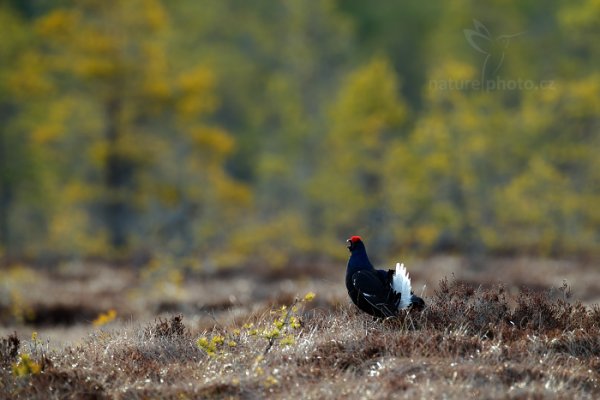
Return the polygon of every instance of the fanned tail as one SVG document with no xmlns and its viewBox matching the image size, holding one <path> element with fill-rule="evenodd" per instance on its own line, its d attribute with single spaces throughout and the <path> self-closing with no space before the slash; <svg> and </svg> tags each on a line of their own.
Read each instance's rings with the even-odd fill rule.
<svg viewBox="0 0 600 400">
<path fill-rule="evenodd" d="M 393 288 L 396 292 L 401 294 L 400 302 L 398 308 L 401 309 L 407 308 L 411 303 L 411 281 L 407 271 L 403 263 L 396 263 L 396 271 L 393 277 L 393 281 L 392 282 Z"/>
</svg>

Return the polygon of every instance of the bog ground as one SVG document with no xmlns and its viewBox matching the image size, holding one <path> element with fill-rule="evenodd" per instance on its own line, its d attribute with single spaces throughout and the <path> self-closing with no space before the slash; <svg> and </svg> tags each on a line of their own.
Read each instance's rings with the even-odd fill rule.
<svg viewBox="0 0 600 400">
<path fill-rule="evenodd" d="M 592 263 L 533 259 L 488 260 L 473 268 L 461 258 L 441 257 L 409 263 L 415 290 L 425 296 L 428 306 L 423 312 L 408 313 L 398 319 L 381 322 L 359 312 L 348 302 L 343 284 L 344 265 L 299 266 L 282 271 L 267 270 L 251 274 L 242 270 L 210 273 L 170 272 L 110 268 L 102 265 L 68 266 L 44 270 L 15 267 L 6 272 L 2 290 L 2 397 L 9 398 L 261 398 L 267 396 L 278 398 L 386 398 L 393 396 L 412 398 L 597 398 L 600 394 L 600 310 L 594 304 L 600 302 L 600 272 Z"/>
</svg>

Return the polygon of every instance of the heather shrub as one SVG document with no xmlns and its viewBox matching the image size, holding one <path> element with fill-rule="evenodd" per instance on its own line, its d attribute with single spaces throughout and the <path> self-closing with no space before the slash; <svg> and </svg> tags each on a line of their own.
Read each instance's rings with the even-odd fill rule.
<svg viewBox="0 0 600 400">
<path fill-rule="evenodd" d="M 567 286 L 548 291 L 522 290 L 513 295 L 501 285 L 475 286 L 465 282 L 443 279 L 424 310 L 409 310 L 387 320 L 374 319 L 347 302 L 329 307 L 306 307 L 315 294 L 290 300 L 287 295 L 273 301 L 272 307 L 227 324 L 216 322 L 211 329 L 202 329 L 179 314 L 161 318 L 145 326 L 99 326 L 82 344 L 54 351 L 48 350 L 35 335 L 23 344 L 14 334 L 0 340 L 2 363 L 0 391 L 5 397 L 19 399 L 78 398 L 277 398 L 308 397 L 346 398 L 435 397 L 463 398 L 466 392 L 473 397 L 501 398 L 510 397 L 539 398 L 558 393 L 567 397 L 592 398 L 600 396 L 600 332 L 597 307 L 586 307 L 570 300 Z M 14 373 L 19 367 L 24 373 Z"/>
</svg>

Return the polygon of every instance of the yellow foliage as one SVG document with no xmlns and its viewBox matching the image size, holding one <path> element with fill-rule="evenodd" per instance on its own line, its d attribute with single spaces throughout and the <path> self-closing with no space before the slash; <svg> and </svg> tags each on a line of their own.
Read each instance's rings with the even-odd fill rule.
<svg viewBox="0 0 600 400">
<path fill-rule="evenodd" d="M 596 0 L 583 0 L 585 1 L 573 2 L 567 2 L 565 7 L 563 7 L 558 14 L 558 20 L 570 29 L 571 32 L 574 29 L 578 30 L 582 29 L 586 29 L 590 27 L 598 27 L 598 21 L 600 18 L 600 3 Z"/>
<path fill-rule="evenodd" d="M 107 324 L 111 322 L 115 319 L 117 315 L 116 310 L 112 309 L 111 309 L 105 313 L 101 313 L 93 322 L 93 326 L 99 327 Z"/>
<path fill-rule="evenodd" d="M 263 335 L 265 338 L 272 339 L 279 337 L 279 336 L 281 332 L 279 328 L 275 327 L 271 328 L 273 329 L 268 329 L 264 331 L 263 330 Z"/>
<path fill-rule="evenodd" d="M 21 99 L 29 100 L 33 97 L 51 94 L 54 89 L 54 85 L 50 81 L 45 75 L 45 69 L 48 61 L 41 55 L 32 51 L 26 51 L 19 60 L 17 69 L 11 71 L 7 78 L 9 87 L 13 95 Z"/>
<path fill-rule="evenodd" d="M 443 62 L 437 63 L 431 73 L 431 79 L 444 79 L 458 81 L 467 81 L 477 79 L 479 71 L 471 64 L 463 61 L 459 61 L 453 59 Z"/>
<path fill-rule="evenodd" d="M 263 382 L 263 385 L 266 387 L 270 387 L 278 384 L 280 382 L 272 375 L 268 375 Z"/>
<path fill-rule="evenodd" d="M 89 226 L 89 214 L 79 207 L 75 205 L 72 201 L 77 199 L 79 195 L 93 195 L 94 191 L 86 193 L 80 191 L 75 186 L 70 194 L 76 197 L 69 199 L 64 196 L 60 199 L 65 203 L 61 203 L 62 207 L 53 214 L 48 227 L 49 241 L 55 251 L 80 251 L 89 254 L 102 254 L 107 250 L 106 245 L 106 235 L 100 232 L 90 236 L 88 232 Z"/>
<path fill-rule="evenodd" d="M 212 93 L 216 83 L 216 79 L 214 73 L 206 67 L 197 67 L 197 68 L 181 75 L 177 81 L 178 87 L 181 93 L 181 96 L 176 105 L 177 109 L 179 115 L 189 118 L 214 111 L 218 104 L 217 99 Z"/>
<path fill-rule="evenodd" d="M 422 243 L 425 247 L 431 247 L 440 234 L 440 229 L 432 224 L 423 224 L 415 228 L 415 237 L 418 243 Z"/>
<path fill-rule="evenodd" d="M 270 221 L 266 221 L 259 225 L 248 225 L 234 233 L 231 238 L 230 247 L 231 253 L 240 255 L 241 260 L 251 255 L 255 262 L 263 263 L 274 268 L 282 268 L 289 262 L 293 252 L 304 252 L 309 250 L 313 244 L 310 237 L 304 234 L 304 222 L 299 215 L 293 214 L 286 214 L 274 219 Z M 257 247 L 261 249 L 260 255 L 255 254 Z M 234 258 L 232 261 L 240 261 Z M 295 227 L 291 231 L 290 227 Z"/>
<path fill-rule="evenodd" d="M 65 185 L 63 195 L 67 203 L 74 204 L 88 200 L 94 197 L 95 193 L 90 187 L 85 184 L 81 182 L 70 182 Z"/>
<path fill-rule="evenodd" d="M 280 341 L 280 345 L 285 346 L 291 346 L 295 344 L 296 342 L 294 335 L 290 334 L 288 335 L 287 335 L 283 338 Z"/>
<path fill-rule="evenodd" d="M 224 337 L 220 335 L 215 335 L 211 340 L 212 343 L 218 346 L 224 344 L 225 340 L 225 338 Z"/>
<path fill-rule="evenodd" d="M 80 20 L 80 15 L 76 9 L 57 9 L 37 20 L 36 27 L 37 32 L 43 37 L 49 36 L 62 38 L 63 39 L 70 39 L 73 34 L 73 30 Z"/>
<path fill-rule="evenodd" d="M 105 79 L 110 78 L 118 75 L 122 70 L 122 66 L 115 59 L 107 58 L 81 58 L 74 61 L 73 68 L 75 73 L 87 79 L 98 79 L 96 78 Z"/>
<path fill-rule="evenodd" d="M 16 320 L 20 322 L 24 322 L 32 319 L 35 315 L 34 311 L 28 303 L 27 301 L 27 297 L 21 292 L 14 289 L 10 291 L 10 313 L 12 317 Z"/>
<path fill-rule="evenodd" d="M 103 58 L 113 58 L 118 55 L 119 47 L 121 41 L 113 34 L 107 32 L 97 31 L 92 35 L 81 35 L 73 38 L 75 39 L 78 46 L 85 50 L 85 54 L 89 56 L 94 56 L 94 58 L 102 57 Z"/>
<path fill-rule="evenodd" d="M 68 120 L 77 110 L 77 100 L 68 98 L 53 101 L 51 105 L 48 106 L 47 112 L 47 116 L 43 122 L 34 127 L 31 136 L 33 141 L 38 145 L 54 144 L 58 143 L 63 138 L 67 132 L 67 124 Z"/>
<path fill-rule="evenodd" d="M 219 266 L 263 263 L 280 268 L 295 261 L 297 253 L 346 258 L 339 241 L 351 231 L 376 232 L 375 242 L 438 250 L 442 242 L 483 240 L 490 250 L 538 246 L 546 251 L 555 243 L 570 249 L 579 241 L 594 249 L 600 216 L 597 206 L 600 177 L 597 130 L 600 107 L 600 74 L 596 71 L 599 4 L 597 0 L 549 5 L 544 13 L 558 21 L 545 30 L 511 29 L 524 23 L 522 11 L 503 0 L 495 5 L 512 16 L 502 24 L 492 18 L 488 27 L 501 51 L 499 77 L 535 85 L 511 90 L 481 90 L 469 84 L 480 80 L 485 56 L 468 45 L 460 31 L 472 26 L 463 6 L 443 6 L 438 14 L 421 13 L 423 35 L 408 36 L 419 53 L 416 59 L 387 53 L 390 36 L 384 20 L 378 33 L 357 31 L 360 37 L 347 34 L 355 16 L 341 17 L 332 1 L 326 6 L 286 5 L 282 20 L 248 7 L 241 17 L 224 5 L 198 6 L 191 1 L 175 8 L 159 0 L 69 1 L 51 7 L 32 5 L 24 16 L 15 0 L 0 8 L 0 24 L 7 31 L 0 52 L 5 61 L 0 68 L 1 107 L 5 112 L 1 134 L 9 151 L 2 175 L 10 187 L 9 226 L 16 244 L 0 244 L 9 252 L 32 248 L 64 255 L 106 255 L 119 227 L 101 212 L 110 203 L 124 209 L 128 244 L 122 252 L 154 250 L 156 245 L 193 252 L 207 252 L 205 258 Z M 349 65 L 344 42 L 369 43 L 376 37 L 383 45 L 378 54 L 343 77 Z M 168 263 L 153 271 L 158 288 L 178 294 L 182 274 Z M 542 54 L 548 42 L 563 43 L 564 53 Z M 528 31 L 507 43 L 499 43 L 504 33 Z M 373 16 L 385 14 L 386 9 L 375 6 Z M 534 86 L 550 78 L 551 88 Z M 187 12 L 201 10 L 196 21 Z M 403 90 L 397 71 L 409 85 Z M 306 40 L 314 34 L 323 40 Z M 105 179 L 116 174 L 124 179 Z"/>
<path fill-rule="evenodd" d="M 600 93 L 600 74 L 596 73 L 580 80 L 572 82 L 568 85 L 566 92 L 565 109 L 569 116 L 577 118 L 599 116 L 600 114 L 600 98 L 597 93 Z"/>
<path fill-rule="evenodd" d="M 309 292 L 304 296 L 304 300 L 308 302 L 310 302 L 315 299 L 316 294 L 313 292 Z"/>
<path fill-rule="evenodd" d="M 510 236 L 505 238 L 505 244 L 511 246 L 518 246 L 523 249 L 533 249 L 542 254 L 548 254 L 559 241 L 565 243 L 561 237 L 566 234 L 562 230 L 563 221 L 567 220 L 570 215 L 577 212 L 577 207 L 564 176 L 543 159 L 536 157 L 530 162 L 529 167 L 524 173 L 514 179 L 509 185 L 498 191 L 496 199 L 497 203 L 499 228 L 505 232 L 510 232 Z"/>
<path fill-rule="evenodd" d="M 41 367 L 38 363 L 31 359 L 30 355 L 26 354 L 22 354 L 19 358 L 19 361 L 12 366 L 12 372 L 15 377 L 23 377 L 34 374 L 37 374 L 41 372 Z"/>
<path fill-rule="evenodd" d="M 32 133 L 32 140 L 39 144 L 46 144 L 55 140 L 60 137 L 63 132 L 60 126 L 52 125 L 40 125 L 36 127 Z"/>
<path fill-rule="evenodd" d="M 397 128 L 405 121 L 407 113 L 405 104 L 398 96 L 398 84 L 396 76 L 390 63 L 385 59 L 376 58 L 366 65 L 356 71 L 348 77 L 338 96 L 338 99 L 333 109 L 333 118 L 335 122 L 334 131 L 331 137 L 334 141 L 338 138 L 344 142 L 349 139 L 354 143 L 373 148 L 383 144 L 381 135 L 387 130 Z"/>
<path fill-rule="evenodd" d="M 182 295 L 181 287 L 184 281 L 184 277 L 180 265 L 174 258 L 167 255 L 160 255 L 151 259 L 148 263 L 141 271 L 141 279 L 145 285 L 151 286 L 154 292 L 162 296 L 168 296 L 178 298 Z"/>
<path fill-rule="evenodd" d="M 196 344 L 197 345 L 199 349 L 203 350 L 210 356 L 214 356 L 216 353 L 217 349 L 217 345 L 214 341 L 210 341 L 205 337 L 201 337 L 197 339 Z"/>
<path fill-rule="evenodd" d="M 98 141 L 100 142 L 93 143 L 90 147 L 88 151 L 89 156 L 90 160 L 96 165 L 101 166 L 105 165 L 107 157 L 109 153 L 109 146 L 107 142 L 103 141 Z"/>
<path fill-rule="evenodd" d="M 267 154 L 262 156 L 257 166 L 258 172 L 261 176 L 272 177 L 286 177 L 289 172 L 290 167 L 289 165 L 289 161 L 284 158 L 282 155 Z"/>
<path fill-rule="evenodd" d="M 155 75 L 144 80 L 143 87 L 143 91 L 150 97 L 160 100 L 167 100 L 171 95 L 171 89 L 168 83 L 165 79 L 160 79 L 163 77 L 158 77 Z"/>
<path fill-rule="evenodd" d="M 179 189 L 175 186 L 166 183 L 159 185 L 156 189 L 156 196 L 159 201 L 168 206 L 174 206 L 178 205 L 181 200 L 181 194 Z"/>
<path fill-rule="evenodd" d="M 222 205 L 224 213 L 235 217 L 244 211 L 243 207 L 249 205 L 252 199 L 252 193 L 249 187 L 242 183 L 233 180 L 229 177 L 222 174 L 213 174 L 212 178 L 212 182 L 218 202 Z M 228 212 L 229 209 L 232 212 Z"/>
<path fill-rule="evenodd" d="M 144 18 L 148 25 L 152 30 L 157 31 L 166 28 L 168 24 L 168 18 L 167 14 L 160 1 L 154 0 L 145 0 L 137 7 L 136 11 L 140 12 L 140 11 L 144 14 Z"/>
<path fill-rule="evenodd" d="M 161 42 L 156 41 L 152 41 L 142 44 L 142 51 L 147 62 L 143 77 L 142 86 L 142 91 L 148 96 L 154 99 L 165 101 L 171 98 L 172 94 L 171 82 L 169 80 L 169 67 L 167 57 L 165 53 L 165 49 Z"/>
<path fill-rule="evenodd" d="M 225 156 L 231 153 L 234 148 L 235 142 L 233 138 L 223 129 L 216 127 L 206 127 L 192 129 L 189 134 L 194 144 L 201 150 L 212 157 L 216 158 L 220 160 Z"/>
<path fill-rule="evenodd" d="M 8 300 L 8 304 L 5 304 L 10 312 L 10 317 L 21 323 L 31 319 L 35 316 L 34 311 L 30 305 L 28 294 L 32 285 L 41 278 L 33 269 L 21 264 L 10 265 L 8 269 L 2 271 L 2 279 L 0 279 L 0 300 Z"/>
</svg>

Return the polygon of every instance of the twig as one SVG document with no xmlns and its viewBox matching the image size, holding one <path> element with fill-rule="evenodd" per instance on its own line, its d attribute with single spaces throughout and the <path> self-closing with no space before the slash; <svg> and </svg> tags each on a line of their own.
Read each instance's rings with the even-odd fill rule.
<svg viewBox="0 0 600 400">
<path fill-rule="evenodd" d="M 299 298 L 295 298 L 294 302 L 289 306 L 285 317 L 283 326 L 285 327 L 288 323 L 290 316 L 291 312 L 295 305 L 299 302 Z M 277 337 L 273 336 L 269 338 L 269 341 L 267 345 L 263 354 L 264 357 L 269 351 L 273 345 Z"/>
</svg>

